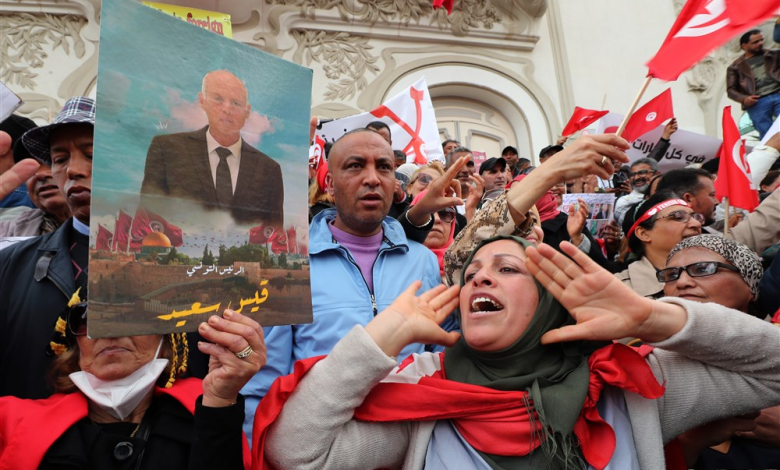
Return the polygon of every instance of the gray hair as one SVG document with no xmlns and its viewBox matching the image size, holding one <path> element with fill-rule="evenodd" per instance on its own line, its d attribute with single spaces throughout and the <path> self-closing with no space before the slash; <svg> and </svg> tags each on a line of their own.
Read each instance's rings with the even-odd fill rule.
<svg viewBox="0 0 780 470">
<path fill-rule="evenodd" d="M 631 163 L 630 168 L 632 168 L 638 165 L 643 164 L 648 165 L 651 169 L 652 171 L 656 172 L 660 171 L 659 170 L 658 162 L 656 160 L 649 158 L 641 158 Z"/>
</svg>

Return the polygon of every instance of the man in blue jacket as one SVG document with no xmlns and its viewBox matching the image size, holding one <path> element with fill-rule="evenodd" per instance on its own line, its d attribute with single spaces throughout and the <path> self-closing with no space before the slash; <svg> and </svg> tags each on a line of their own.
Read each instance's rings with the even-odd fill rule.
<svg viewBox="0 0 780 470">
<path fill-rule="evenodd" d="M 328 191 L 334 197 L 335 208 L 322 211 L 312 220 L 309 233 L 309 246 L 313 313 L 313 324 L 265 328 L 268 351 L 268 363 L 242 391 L 246 399 L 245 431 L 249 434 L 255 407 L 276 377 L 289 373 L 295 360 L 329 353 L 333 346 L 356 325 L 366 325 L 415 280 L 422 280 L 422 292 L 442 283 L 436 256 L 421 244 L 407 239 L 399 222 L 387 216 L 392 203 L 395 181 L 393 151 L 389 144 L 376 132 L 370 129 L 357 129 L 342 136 L 331 148 L 329 156 L 329 173 L 326 180 Z M 426 345 L 416 344 L 407 347 L 398 357 L 399 362 L 414 352 L 422 353 Z M 419 225 L 419 214 L 407 214 L 410 224 L 423 228 L 430 222 Z M 455 319 L 449 318 L 444 327 L 449 330 L 456 328 Z"/>
</svg>

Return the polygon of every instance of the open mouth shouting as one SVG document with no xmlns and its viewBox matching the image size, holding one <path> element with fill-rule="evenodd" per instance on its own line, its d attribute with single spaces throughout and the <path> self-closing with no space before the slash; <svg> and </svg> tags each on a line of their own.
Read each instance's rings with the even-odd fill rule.
<svg viewBox="0 0 780 470">
<path fill-rule="evenodd" d="M 501 310 L 505 307 L 493 298 L 485 296 L 478 296 L 473 298 L 471 302 L 471 313 L 478 314 L 482 314 L 496 312 Z"/>
</svg>

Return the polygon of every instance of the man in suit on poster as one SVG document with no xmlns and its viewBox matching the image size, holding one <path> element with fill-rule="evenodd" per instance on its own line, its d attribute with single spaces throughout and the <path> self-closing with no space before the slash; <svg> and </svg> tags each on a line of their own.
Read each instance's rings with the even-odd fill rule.
<svg viewBox="0 0 780 470">
<path fill-rule="evenodd" d="M 237 224 L 247 225 L 270 224 L 278 227 L 282 226 L 284 193 L 281 169 L 277 162 L 243 141 L 240 132 L 251 112 L 246 87 L 236 76 L 225 70 L 210 71 L 204 78 L 199 102 L 208 119 L 208 125 L 200 130 L 154 137 L 148 150 L 141 192 L 144 204 L 152 206 L 165 203 L 150 196 L 164 196 L 200 202 L 206 209 L 228 211 Z"/>
</svg>

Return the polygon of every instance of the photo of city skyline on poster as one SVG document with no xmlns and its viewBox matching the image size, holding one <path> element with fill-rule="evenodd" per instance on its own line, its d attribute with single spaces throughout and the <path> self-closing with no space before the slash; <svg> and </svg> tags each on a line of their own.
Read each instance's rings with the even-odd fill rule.
<svg viewBox="0 0 780 470">
<path fill-rule="evenodd" d="M 90 337 L 100 337 L 194 331 L 200 322 L 229 308 L 251 316 L 265 326 L 311 322 L 312 313 L 308 263 L 307 160 L 312 71 L 132 1 L 108 0 L 102 3 L 93 175 L 89 273 Z"/>
</svg>

